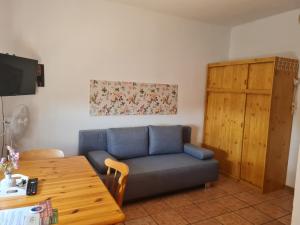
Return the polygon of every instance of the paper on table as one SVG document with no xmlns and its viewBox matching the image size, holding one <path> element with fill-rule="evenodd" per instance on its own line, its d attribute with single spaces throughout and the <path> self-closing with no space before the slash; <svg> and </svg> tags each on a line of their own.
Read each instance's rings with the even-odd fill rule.
<svg viewBox="0 0 300 225">
<path fill-rule="evenodd" d="M 16 208 L 10 209 L 0 210 L 0 225 L 39 225 L 40 217 L 40 216 L 38 213 L 34 214 L 31 213 L 30 210 L 33 206 L 31 206 L 29 207 Z"/>
<path fill-rule="evenodd" d="M 12 176 L 13 178 L 17 178 L 16 181 L 17 183 L 21 181 L 22 179 L 26 180 L 26 185 L 23 187 L 17 187 L 3 188 L 0 184 L 0 198 L 3 197 L 9 197 L 22 196 L 26 196 L 26 192 L 28 180 L 29 179 L 28 176 L 27 176 L 20 174 L 13 174 Z M 6 192 L 9 191 L 14 191 L 10 193 L 8 193 Z M 0 225 L 2 225 L 1 222 Z M 17 192 L 14 192 L 15 191 Z"/>
</svg>

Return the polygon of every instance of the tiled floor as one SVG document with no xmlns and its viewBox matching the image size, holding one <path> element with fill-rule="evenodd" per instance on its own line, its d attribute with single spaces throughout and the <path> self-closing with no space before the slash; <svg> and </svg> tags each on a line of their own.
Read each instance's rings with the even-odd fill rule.
<svg viewBox="0 0 300 225">
<path fill-rule="evenodd" d="M 293 199 L 293 193 L 286 189 L 263 195 L 258 192 L 249 186 L 226 177 L 221 176 L 219 181 L 211 187 L 207 189 L 202 188 L 185 191 L 178 193 L 135 202 L 136 203 L 125 204 L 123 210 L 126 215 L 126 221 L 123 225 L 185 225 L 189 224 L 198 225 L 249 225 L 253 224 L 257 225 L 261 224 L 272 225 L 289 225 L 291 220 L 292 205 Z"/>
</svg>

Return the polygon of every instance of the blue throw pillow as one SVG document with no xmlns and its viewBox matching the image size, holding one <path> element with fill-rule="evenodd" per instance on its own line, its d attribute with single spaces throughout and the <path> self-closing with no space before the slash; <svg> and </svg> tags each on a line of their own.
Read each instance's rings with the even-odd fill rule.
<svg viewBox="0 0 300 225">
<path fill-rule="evenodd" d="M 179 153 L 183 152 L 183 143 L 182 130 L 182 126 L 149 126 L 149 154 L 152 155 L 162 154 Z"/>
<path fill-rule="evenodd" d="M 129 128 L 111 128 L 107 130 L 107 136 L 108 152 L 112 155 L 118 159 L 127 159 L 137 157 L 148 156 L 148 127 L 131 127 Z"/>
</svg>

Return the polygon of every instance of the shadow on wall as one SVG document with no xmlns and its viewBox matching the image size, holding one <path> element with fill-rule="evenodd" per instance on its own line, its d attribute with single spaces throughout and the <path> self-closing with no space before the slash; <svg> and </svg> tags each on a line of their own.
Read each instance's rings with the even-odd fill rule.
<svg viewBox="0 0 300 225">
<path fill-rule="evenodd" d="M 15 55 L 27 58 L 30 58 L 41 61 L 41 58 L 37 52 L 31 46 L 30 42 L 28 42 L 23 39 L 16 39 L 13 44 L 14 48 L 10 50 L 13 51 L 8 53 L 11 54 L 15 54 Z"/>
<path fill-rule="evenodd" d="M 199 130 L 200 130 L 199 127 L 198 127 L 194 125 L 187 125 L 190 126 L 192 128 L 191 135 L 191 143 L 195 144 L 199 146 L 201 146 L 201 144 L 198 138 Z M 201 138 L 202 140 L 202 137 Z"/>
</svg>

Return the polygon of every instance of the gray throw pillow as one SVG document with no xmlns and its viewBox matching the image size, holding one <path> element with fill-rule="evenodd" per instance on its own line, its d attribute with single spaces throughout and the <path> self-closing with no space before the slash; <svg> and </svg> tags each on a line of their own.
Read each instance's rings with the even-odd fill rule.
<svg viewBox="0 0 300 225">
<path fill-rule="evenodd" d="M 183 152 L 183 143 L 182 130 L 182 126 L 149 126 L 149 154 L 152 155 L 162 154 L 179 153 Z"/>
<path fill-rule="evenodd" d="M 118 159 L 127 159 L 137 157 L 148 156 L 148 127 L 130 127 L 128 128 L 112 128 L 107 130 L 107 136 L 108 152 L 112 155 Z"/>
</svg>

